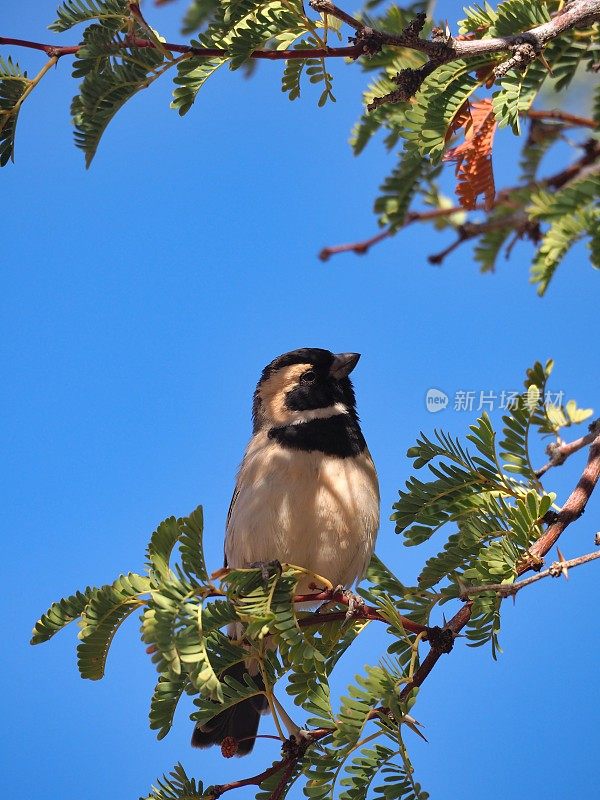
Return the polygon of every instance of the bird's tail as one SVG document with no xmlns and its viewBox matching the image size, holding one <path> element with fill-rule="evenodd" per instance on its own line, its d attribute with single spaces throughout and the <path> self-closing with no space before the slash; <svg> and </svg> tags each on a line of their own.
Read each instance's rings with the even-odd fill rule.
<svg viewBox="0 0 600 800">
<path fill-rule="evenodd" d="M 259 724 L 260 715 L 266 712 L 268 708 L 267 698 L 262 695 L 257 695 L 221 712 L 206 724 L 201 726 L 197 725 L 194 729 L 191 742 L 194 747 L 204 748 L 214 745 L 220 745 L 228 736 L 236 740 L 237 746 L 236 754 L 240 756 L 248 754 L 253 748 Z M 243 676 L 247 670 L 243 663 L 228 668 L 221 677 L 229 676 L 238 682 L 243 683 Z M 258 686 L 262 686 L 262 680 L 259 675 L 252 679 Z"/>
</svg>

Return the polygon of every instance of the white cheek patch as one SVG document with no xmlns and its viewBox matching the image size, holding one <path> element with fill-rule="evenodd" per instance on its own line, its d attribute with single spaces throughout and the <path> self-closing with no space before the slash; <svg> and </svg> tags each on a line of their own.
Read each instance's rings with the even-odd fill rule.
<svg viewBox="0 0 600 800">
<path fill-rule="evenodd" d="M 291 412 L 293 418 L 290 424 L 296 425 L 312 421 L 318 419 L 326 419 L 331 417 L 348 413 L 348 408 L 342 403 L 334 403 L 336 404 L 323 408 L 311 409 Z"/>
</svg>

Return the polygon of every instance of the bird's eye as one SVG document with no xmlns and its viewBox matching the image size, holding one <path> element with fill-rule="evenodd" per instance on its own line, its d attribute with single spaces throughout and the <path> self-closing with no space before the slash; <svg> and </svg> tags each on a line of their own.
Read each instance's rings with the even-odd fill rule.
<svg viewBox="0 0 600 800">
<path fill-rule="evenodd" d="M 313 384 L 316 379 L 316 373 L 312 370 L 305 372 L 301 377 L 301 383 L 306 384 Z"/>
</svg>

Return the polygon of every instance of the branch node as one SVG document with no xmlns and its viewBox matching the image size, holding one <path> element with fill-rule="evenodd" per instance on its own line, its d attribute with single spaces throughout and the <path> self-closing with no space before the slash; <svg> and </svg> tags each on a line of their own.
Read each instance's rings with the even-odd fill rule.
<svg viewBox="0 0 600 800">
<path fill-rule="evenodd" d="M 528 33 L 525 33 L 515 38 L 514 43 L 510 45 L 509 50 L 513 53 L 510 58 L 496 66 L 493 71 L 496 79 L 503 77 L 512 69 L 519 71 L 523 70 L 527 66 L 538 56 L 541 51 L 540 45 L 536 37 Z"/>
<path fill-rule="evenodd" d="M 454 642 L 455 634 L 449 627 L 442 628 L 438 626 L 427 628 L 427 641 L 429 642 L 432 649 L 439 653 L 449 653 L 452 651 Z"/>
<path fill-rule="evenodd" d="M 369 58 L 379 53 L 384 45 L 384 38 L 381 32 L 365 26 L 357 31 L 355 37 L 349 37 L 349 41 L 358 46 L 361 50 L 361 54 Z"/>
</svg>

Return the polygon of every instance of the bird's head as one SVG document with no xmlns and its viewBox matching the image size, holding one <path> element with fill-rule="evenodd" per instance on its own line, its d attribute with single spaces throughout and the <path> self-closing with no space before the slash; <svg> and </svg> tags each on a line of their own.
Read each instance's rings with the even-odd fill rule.
<svg viewBox="0 0 600 800">
<path fill-rule="evenodd" d="M 297 424 L 340 414 L 350 414 L 356 417 L 354 392 L 349 376 L 360 358 L 359 353 L 346 353 L 336 354 L 320 348 L 302 348 L 282 355 L 272 361 L 263 371 L 254 395 L 253 414 L 255 432 L 264 427 L 276 427 Z"/>
</svg>

